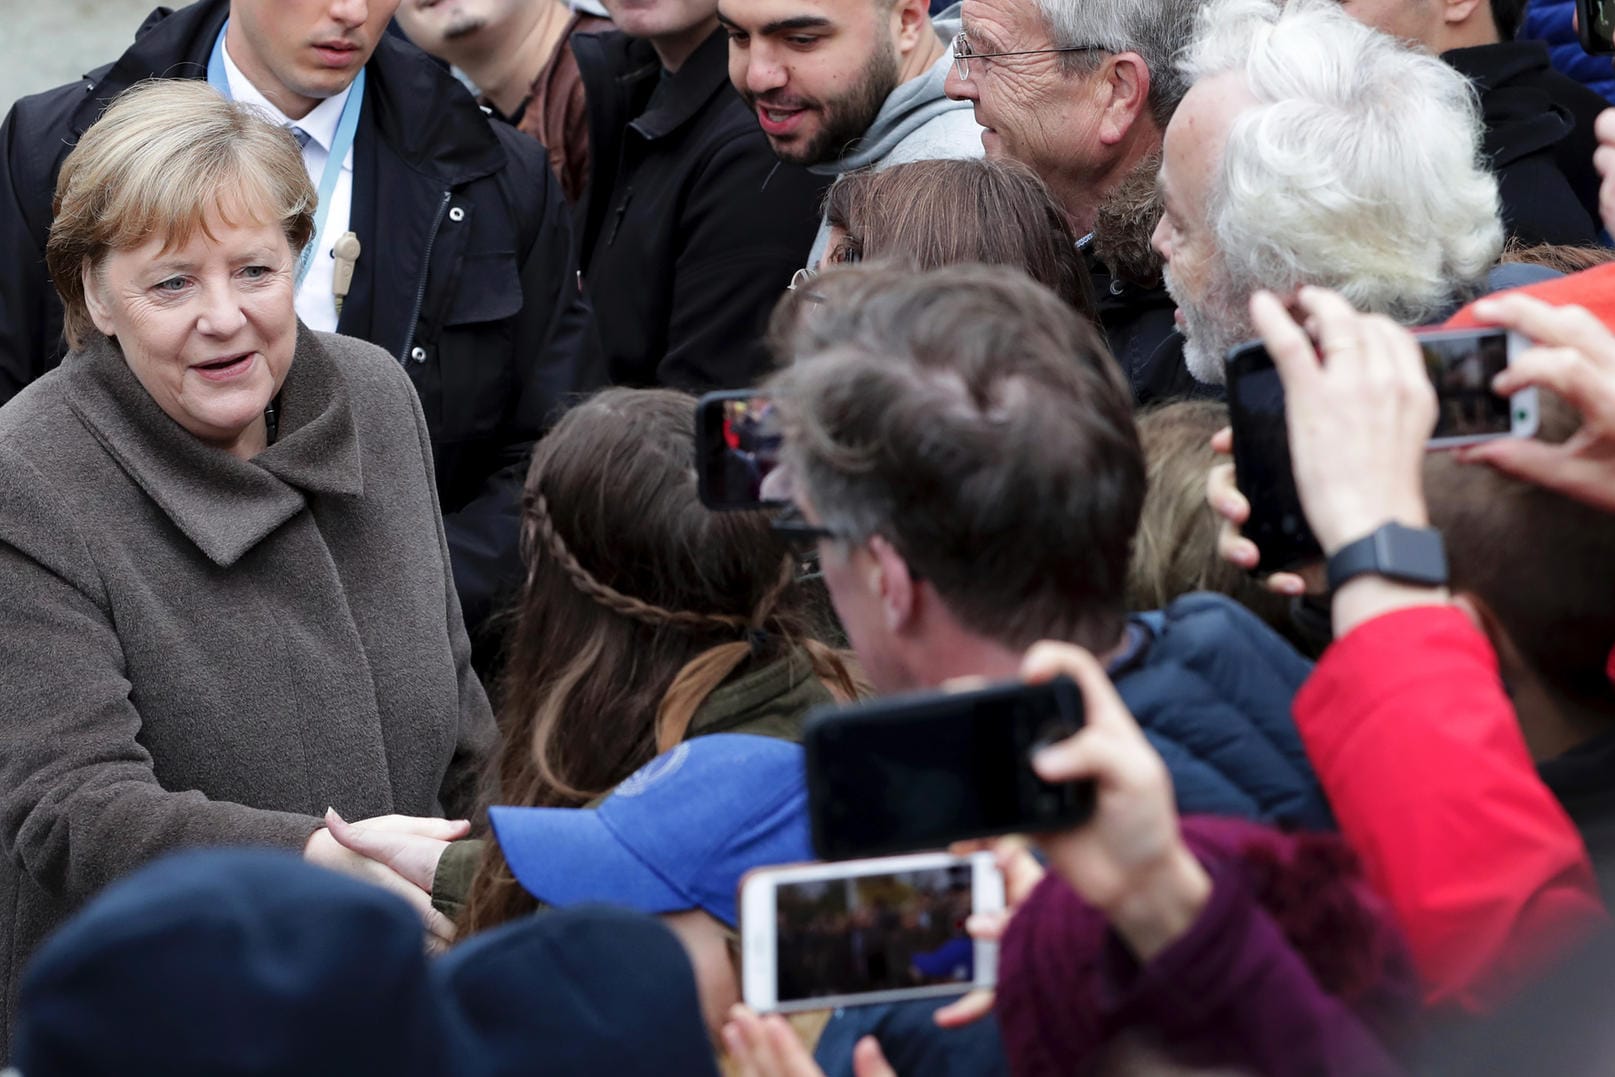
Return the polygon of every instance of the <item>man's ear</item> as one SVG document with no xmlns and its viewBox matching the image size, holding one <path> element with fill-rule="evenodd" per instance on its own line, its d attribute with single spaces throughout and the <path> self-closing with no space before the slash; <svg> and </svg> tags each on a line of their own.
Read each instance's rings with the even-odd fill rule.
<svg viewBox="0 0 1615 1077">
<path fill-rule="evenodd" d="M 896 0 L 892 14 L 892 28 L 895 35 L 895 47 L 899 57 L 906 57 L 925 40 L 925 34 L 934 35 L 928 6 L 925 0 Z"/>
<path fill-rule="evenodd" d="M 1136 122 L 1149 115 L 1149 97 L 1151 74 L 1143 58 L 1136 53 L 1124 52 L 1108 58 L 1100 73 L 1103 79 L 1100 104 L 1099 138 L 1102 144 L 1115 145 L 1127 138 Z"/>
<path fill-rule="evenodd" d="M 115 336 L 110 304 L 103 292 L 101 279 L 87 259 L 81 269 L 81 283 L 87 309 L 93 323 L 102 334 L 108 337 Z"/>
<path fill-rule="evenodd" d="M 1448 25 L 1455 25 L 1467 22 L 1481 5 L 1483 0 L 1444 0 L 1442 14 L 1443 22 Z M 1486 9 L 1486 14 L 1490 17 L 1490 9 L 1489 4 Z"/>
<path fill-rule="evenodd" d="M 915 619 L 917 612 L 916 582 L 903 558 L 884 537 L 877 535 L 869 539 L 871 587 L 878 596 L 887 628 L 894 633 L 902 633 Z"/>
</svg>

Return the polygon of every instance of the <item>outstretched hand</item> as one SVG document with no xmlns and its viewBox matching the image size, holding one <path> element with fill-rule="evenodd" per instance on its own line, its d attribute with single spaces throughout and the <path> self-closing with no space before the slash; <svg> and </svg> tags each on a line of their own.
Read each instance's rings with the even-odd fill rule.
<svg viewBox="0 0 1615 1077">
<path fill-rule="evenodd" d="M 337 840 L 336 831 L 342 830 L 350 840 L 379 849 L 389 842 L 380 835 L 388 834 L 443 846 L 454 838 L 465 836 L 469 828 L 468 822 L 391 815 L 348 824 L 332 809 L 326 815 L 327 826 L 314 831 L 305 844 L 303 855 L 309 862 L 371 883 L 399 895 L 414 908 L 425 926 L 429 948 L 442 949 L 456 937 L 453 923 L 432 906 L 429 874 L 425 887 L 383 862 L 347 847 Z M 421 865 L 404 856 L 403 861 L 413 874 L 419 874 Z"/>
<path fill-rule="evenodd" d="M 430 894 L 439 860 L 449 843 L 468 836 L 470 825 L 468 821 L 390 815 L 349 823 L 332 809 L 327 812 L 326 823 L 334 839 L 346 849 L 385 865 L 422 890 Z"/>
</svg>

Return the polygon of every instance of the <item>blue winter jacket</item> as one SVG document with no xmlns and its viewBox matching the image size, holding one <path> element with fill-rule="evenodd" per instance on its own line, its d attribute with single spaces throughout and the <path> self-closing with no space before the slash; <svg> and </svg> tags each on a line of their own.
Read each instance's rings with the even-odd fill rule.
<svg viewBox="0 0 1615 1077">
<path fill-rule="evenodd" d="M 1115 686 L 1170 769 L 1180 813 L 1235 816 L 1296 828 L 1333 829 L 1333 819 L 1291 717 L 1291 700 L 1313 667 L 1284 640 L 1242 606 L 1221 594 L 1197 593 L 1181 597 L 1164 610 L 1131 616 L 1133 646 L 1110 669 Z"/>
<path fill-rule="evenodd" d="M 1609 56 L 1587 54 L 1581 47 L 1572 19 L 1576 0 L 1530 0 L 1517 38 L 1542 40 L 1548 44 L 1552 63 L 1555 68 L 1601 94 L 1608 100 L 1615 101 L 1615 69 Z"/>
</svg>

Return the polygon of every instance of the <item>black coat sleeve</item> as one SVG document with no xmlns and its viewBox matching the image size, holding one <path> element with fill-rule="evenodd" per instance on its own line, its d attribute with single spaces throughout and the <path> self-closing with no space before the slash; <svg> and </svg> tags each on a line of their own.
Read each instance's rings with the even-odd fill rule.
<svg viewBox="0 0 1615 1077">
<path fill-rule="evenodd" d="M 70 118 L 69 102 L 83 98 L 83 84 L 75 84 L 16 102 L 0 128 L 0 405 L 8 401 L 61 358 L 61 306 L 45 265 L 45 244 L 48 236 L 57 167 L 66 150 Z"/>
</svg>

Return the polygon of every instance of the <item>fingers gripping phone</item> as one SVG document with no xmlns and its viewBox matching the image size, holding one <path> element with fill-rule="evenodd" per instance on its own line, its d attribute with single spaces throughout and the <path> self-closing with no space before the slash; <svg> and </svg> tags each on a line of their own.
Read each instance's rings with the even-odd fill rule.
<svg viewBox="0 0 1615 1077">
<path fill-rule="evenodd" d="M 1005 905 L 1004 880 L 989 852 L 965 857 L 935 854 L 752 870 L 742 880 L 740 894 L 743 998 L 753 1010 L 787 1012 L 957 994 L 975 988 L 991 988 L 996 981 L 997 944 L 973 941 L 964 926 L 971 913 L 1000 911 Z"/>
<path fill-rule="evenodd" d="M 1257 340 L 1234 348 L 1227 357 L 1227 383 L 1237 485 L 1250 504 L 1250 516 L 1242 531 L 1261 551 L 1256 574 L 1282 571 L 1322 557 L 1321 550 L 1306 521 L 1295 484 L 1289 448 L 1281 380 L 1264 345 Z M 1502 437 L 1534 436 L 1539 423 L 1538 396 L 1532 388 L 1505 398 L 1492 393 L 1491 380 L 1508 365 L 1512 357 L 1531 345 L 1525 338 L 1499 329 L 1436 330 L 1416 334 L 1438 401 L 1438 421 L 1427 446 L 1432 449 L 1452 448 Z"/>
<path fill-rule="evenodd" d="M 1053 830 L 1078 825 L 1092 815 L 1094 794 L 1091 783 L 1047 784 L 1030 767 L 1035 749 L 1074 734 L 1083 724 L 1083 701 L 1077 685 L 1066 677 L 1038 685 L 1010 684 L 970 692 L 918 694 L 811 712 L 803 729 L 810 819 L 815 850 L 822 859 L 835 859 L 941 848 L 953 841 L 1009 833 Z"/>
<path fill-rule="evenodd" d="M 707 393 L 698 400 L 696 418 L 696 458 L 699 498 L 709 508 L 719 510 L 752 510 L 784 504 L 782 500 L 769 497 L 763 486 L 776 467 L 783 435 L 772 400 L 766 395 L 749 390 Z"/>
</svg>

